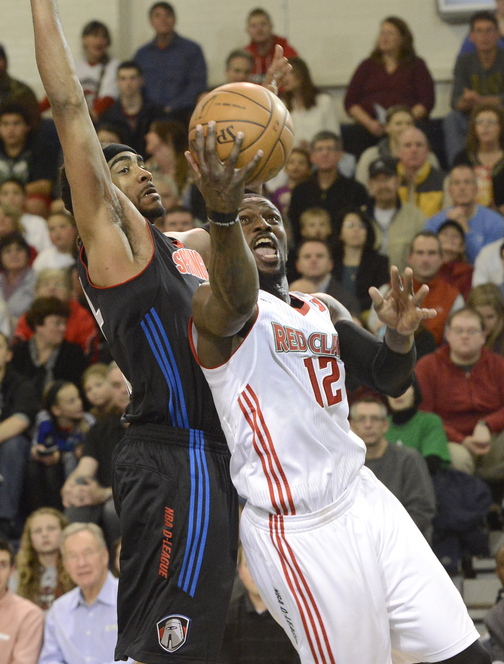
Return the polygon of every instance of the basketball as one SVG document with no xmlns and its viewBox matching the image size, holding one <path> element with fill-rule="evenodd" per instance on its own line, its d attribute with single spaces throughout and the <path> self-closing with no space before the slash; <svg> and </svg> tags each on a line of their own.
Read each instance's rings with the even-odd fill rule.
<svg viewBox="0 0 504 664">
<path fill-rule="evenodd" d="M 223 162 L 227 159 L 232 149 L 237 133 L 242 130 L 244 137 L 236 168 L 241 168 L 251 160 L 259 149 L 263 151 L 263 157 L 247 180 L 265 182 L 272 178 L 282 169 L 293 147 L 294 135 L 290 114 L 281 100 L 267 89 L 252 83 L 231 83 L 216 88 L 202 98 L 193 112 L 189 126 L 189 148 L 193 156 L 197 160 L 194 144 L 196 135 L 196 125 L 202 124 L 205 137 L 209 121 L 216 121 L 216 146 L 219 157 Z"/>
</svg>

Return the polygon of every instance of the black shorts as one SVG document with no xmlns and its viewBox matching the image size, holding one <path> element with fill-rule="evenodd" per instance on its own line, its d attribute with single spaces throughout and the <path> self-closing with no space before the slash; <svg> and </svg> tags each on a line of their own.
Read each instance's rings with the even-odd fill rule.
<svg viewBox="0 0 504 664">
<path fill-rule="evenodd" d="M 215 662 L 219 652 L 236 569 L 236 555 L 238 535 L 238 500 L 229 476 L 229 453 L 224 441 L 196 431 L 153 425 L 133 425 L 128 428 L 124 438 L 115 449 L 113 491 L 122 532 L 121 569 L 118 598 L 118 641 L 115 653 L 116 660 L 130 658 L 148 664 L 165 664 L 169 662 Z"/>
</svg>

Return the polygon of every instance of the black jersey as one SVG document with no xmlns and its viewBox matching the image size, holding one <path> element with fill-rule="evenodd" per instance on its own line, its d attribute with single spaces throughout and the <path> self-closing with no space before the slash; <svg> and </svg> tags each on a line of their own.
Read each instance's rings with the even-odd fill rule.
<svg viewBox="0 0 504 664">
<path fill-rule="evenodd" d="M 195 290 L 208 276 L 200 254 L 170 239 L 147 221 L 151 230 L 154 246 L 153 256 L 147 267 L 134 278 L 113 287 L 102 288 L 93 286 L 87 273 L 86 256 L 83 248 L 78 266 L 81 282 L 96 319 L 106 337 L 112 355 L 131 386 L 131 399 L 125 419 L 132 423 L 144 423 L 163 424 L 184 429 L 195 429 L 222 435 L 221 429 L 208 385 L 191 352 L 188 337 L 188 325 L 191 314 L 192 297 Z"/>
</svg>

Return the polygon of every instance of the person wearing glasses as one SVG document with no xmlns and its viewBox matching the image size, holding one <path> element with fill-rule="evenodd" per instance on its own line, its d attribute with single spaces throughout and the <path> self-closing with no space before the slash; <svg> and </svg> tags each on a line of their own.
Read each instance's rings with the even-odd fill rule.
<svg viewBox="0 0 504 664">
<path fill-rule="evenodd" d="M 422 394 L 421 410 L 435 413 L 441 417 L 449 443 L 453 466 L 463 471 L 475 473 L 491 485 L 495 500 L 500 495 L 499 504 L 504 494 L 504 358 L 485 347 L 486 338 L 483 317 L 475 310 L 465 306 L 451 315 L 448 320 L 445 333 L 447 344 L 420 359 L 416 364 L 415 371 Z"/>
</svg>

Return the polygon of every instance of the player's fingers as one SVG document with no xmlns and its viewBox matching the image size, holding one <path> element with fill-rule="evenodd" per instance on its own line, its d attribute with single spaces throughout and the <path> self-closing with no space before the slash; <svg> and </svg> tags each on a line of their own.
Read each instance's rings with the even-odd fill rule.
<svg viewBox="0 0 504 664">
<path fill-rule="evenodd" d="M 185 151 L 184 155 L 194 176 L 198 176 L 200 175 L 199 166 L 195 159 L 190 151 Z"/>
<path fill-rule="evenodd" d="M 413 273 L 412 269 L 408 266 L 404 271 L 402 279 L 402 282 L 404 290 L 407 294 L 413 297 L 414 296 Z"/>
<path fill-rule="evenodd" d="M 402 281 L 399 272 L 398 268 L 396 266 L 392 266 L 390 270 L 391 290 L 394 291 L 401 291 L 403 288 Z"/>
<path fill-rule="evenodd" d="M 254 171 L 262 158 L 264 154 L 262 150 L 258 150 L 252 160 L 240 169 L 240 180 L 245 183 L 249 178 L 250 174 Z"/>
<path fill-rule="evenodd" d="M 429 291 L 429 288 L 427 284 L 423 284 L 418 290 L 412 297 L 412 301 L 415 306 L 420 306 L 425 298 Z"/>
<path fill-rule="evenodd" d="M 372 300 L 375 310 L 379 310 L 383 304 L 384 300 L 384 297 L 376 287 L 373 286 L 368 289 L 368 292 Z"/>
<path fill-rule="evenodd" d="M 437 314 L 437 313 L 436 309 L 428 308 L 418 308 L 417 310 L 419 318 L 422 320 L 430 319 L 434 318 Z"/>
<path fill-rule="evenodd" d="M 209 121 L 207 127 L 207 133 L 206 140 L 204 140 L 204 154 L 206 162 L 210 165 L 214 165 L 215 163 L 219 161 L 215 148 L 216 144 L 216 125 L 215 121 Z M 198 131 L 197 136 L 198 138 Z"/>
<path fill-rule="evenodd" d="M 205 161 L 204 150 L 205 146 L 205 142 L 202 124 L 198 124 L 195 129 L 195 137 L 192 143 L 192 146 L 197 156 L 197 158 L 200 168 L 203 168 Z"/>
<path fill-rule="evenodd" d="M 225 170 L 232 173 L 236 167 L 236 163 L 238 159 L 243 142 L 244 138 L 244 132 L 238 131 L 232 149 L 228 157 L 225 162 Z"/>
</svg>

